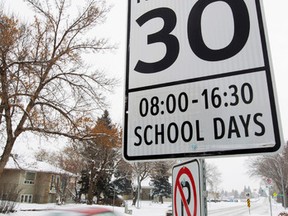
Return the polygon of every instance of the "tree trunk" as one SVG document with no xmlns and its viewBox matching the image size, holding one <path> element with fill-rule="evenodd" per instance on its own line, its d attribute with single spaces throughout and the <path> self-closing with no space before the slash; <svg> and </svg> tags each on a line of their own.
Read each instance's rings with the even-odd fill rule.
<svg viewBox="0 0 288 216">
<path fill-rule="evenodd" d="M 283 194 L 282 200 L 283 198 L 282 206 L 287 208 L 288 206 L 288 200 L 287 193 L 287 189 L 285 186 L 285 194 Z M 284 199 L 286 201 L 286 205 L 284 205 Z M 284 197 L 285 195 L 285 199 Z"/>
<path fill-rule="evenodd" d="M 17 136 L 13 131 L 11 115 L 11 107 L 9 103 L 8 89 L 8 80 L 7 73 L 6 69 L 3 70 L 3 68 L 8 68 L 6 64 L 5 59 L 1 59 L 1 64 L 2 66 L 0 75 L 1 89 L 1 106 L 4 107 L 4 113 L 3 112 L 2 114 L 3 110 L 1 110 L 1 115 L 5 114 L 6 133 L 7 139 L 6 137 L 6 142 L 4 150 L 1 156 L 0 163 L 0 178 L 2 175 L 5 167 L 9 159 L 13 146 L 15 142 L 15 137 Z M 2 118 L 1 121 L 2 123 Z"/>
<path fill-rule="evenodd" d="M 133 191 L 133 198 L 132 205 L 135 206 L 136 204 L 137 199 L 137 195 L 136 191 Z"/>
<path fill-rule="evenodd" d="M 93 199 L 94 195 L 93 191 L 94 193 L 94 184 L 93 183 L 95 182 L 91 182 L 91 184 L 89 186 L 87 198 L 87 203 L 88 205 L 92 205 L 93 203 Z"/>
<path fill-rule="evenodd" d="M 15 139 L 7 139 L 7 141 L 5 147 L 5 148 L 2 155 L 1 154 L 0 165 L 0 177 L 2 176 L 4 169 L 8 161 L 11 154 L 12 149 L 15 142 Z"/>
<path fill-rule="evenodd" d="M 97 204 L 102 204 L 101 201 L 101 196 L 98 192 L 96 195 L 97 200 Z"/>
<path fill-rule="evenodd" d="M 88 205 L 92 205 L 93 204 L 93 200 L 95 188 L 95 183 L 94 178 L 95 180 L 95 174 L 96 176 L 94 169 L 91 169 L 91 172 L 89 182 L 89 186 L 87 198 L 87 203 Z"/>
<path fill-rule="evenodd" d="M 161 194 L 159 197 L 159 201 L 162 205 L 163 203 L 163 196 Z"/>
</svg>

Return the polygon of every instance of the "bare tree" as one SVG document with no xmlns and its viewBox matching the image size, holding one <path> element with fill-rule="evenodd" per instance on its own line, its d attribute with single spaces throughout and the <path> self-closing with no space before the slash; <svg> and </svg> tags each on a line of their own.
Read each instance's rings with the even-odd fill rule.
<svg viewBox="0 0 288 216">
<path fill-rule="evenodd" d="M 142 182 L 143 181 L 148 177 L 152 169 L 152 163 L 146 162 L 136 162 L 131 164 L 133 172 L 133 178 L 136 179 L 137 179 L 137 186 L 136 184 L 133 188 L 133 205 L 135 205 L 137 200 L 139 201 L 140 195 L 141 186 Z M 139 207 L 138 205 L 137 207 Z"/>
<path fill-rule="evenodd" d="M 253 158 L 250 158 L 248 162 L 249 168 L 249 174 L 252 176 L 257 176 L 261 177 L 265 179 L 272 179 L 274 184 L 275 184 L 278 189 L 280 193 L 283 193 L 283 199 L 282 201 L 283 205 L 287 206 L 288 204 L 287 200 L 288 184 L 288 145 L 286 144 L 282 152 L 277 154 L 265 155 Z"/>
<path fill-rule="evenodd" d="M 76 175 L 80 175 L 82 170 L 83 170 L 84 165 L 83 158 L 75 145 L 76 144 L 68 144 L 62 149 L 50 152 L 48 150 L 44 149 L 40 149 L 39 151 L 35 152 L 35 156 L 36 160 L 41 161 L 45 161 L 56 166 L 61 168 Z"/>
<path fill-rule="evenodd" d="M 221 182 L 221 174 L 218 168 L 214 165 L 210 163 L 205 163 L 206 176 L 206 180 L 207 184 L 209 187 L 210 193 L 214 196 L 215 200 L 219 194 L 219 185 Z"/>
<path fill-rule="evenodd" d="M 26 132 L 32 132 L 55 136 L 60 135 L 75 139 L 86 139 L 91 138 L 86 127 L 90 127 L 95 120 L 94 116 L 97 110 L 101 109 L 105 106 L 103 92 L 112 89 L 115 84 L 115 79 L 109 79 L 101 72 L 89 68 L 81 57 L 83 53 L 91 52 L 96 53 L 116 48 L 108 44 L 106 39 L 87 36 L 89 31 L 97 25 L 105 22 L 105 18 L 110 9 L 106 5 L 104 0 L 90 0 L 86 2 L 74 17 L 68 12 L 69 5 L 68 1 L 62 0 L 25 0 L 35 12 L 35 20 L 27 25 L 21 24 L 15 17 L 6 15 L 0 10 L 0 121 L 1 141 L 4 145 L 4 149 L 1 154 L 0 165 L 0 177 L 8 160 L 14 145 L 19 136 Z"/>
</svg>

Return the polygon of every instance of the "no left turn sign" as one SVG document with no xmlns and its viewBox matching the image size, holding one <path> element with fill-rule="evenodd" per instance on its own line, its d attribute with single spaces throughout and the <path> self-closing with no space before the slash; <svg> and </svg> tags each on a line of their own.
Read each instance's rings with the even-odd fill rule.
<svg viewBox="0 0 288 216">
<path fill-rule="evenodd" d="M 194 161 L 187 162 L 183 164 L 178 165 L 173 168 L 173 212 L 175 216 L 200 216 L 202 211 L 201 208 L 202 204 L 201 197 L 201 185 L 200 164 L 198 160 L 192 160 Z"/>
</svg>

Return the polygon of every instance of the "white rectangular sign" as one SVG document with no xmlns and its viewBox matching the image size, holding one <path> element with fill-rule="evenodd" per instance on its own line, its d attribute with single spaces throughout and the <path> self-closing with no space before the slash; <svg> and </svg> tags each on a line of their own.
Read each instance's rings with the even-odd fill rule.
<svg viewBox="0 0 288 216">
<path fill-rule="evenodd" d="M 129 0 L 129 13 L 127 55 L 125 123 L 124 132 L 124 157 L 128 160 L 160 159 L 193 156 L 199 156 L 244 154 L 264 152 L 276 152 L 280 147 L 282 142 L 279 124 L 272 71 L 263 21 L 263 12 L 260 0 L 207 0 L 181 0 L 181 2 L 174 0 Z"/>
</svg>

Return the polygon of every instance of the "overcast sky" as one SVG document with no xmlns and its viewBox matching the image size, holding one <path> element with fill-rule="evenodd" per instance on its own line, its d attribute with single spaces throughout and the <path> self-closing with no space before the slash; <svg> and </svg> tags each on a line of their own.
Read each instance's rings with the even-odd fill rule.
<svg viewBox="0 0 288 216">
<path fill-rule="evenodd" d="M 287 141 L 288 137 L 288 78 L 288 22 L 287 24 L 288 16 L 287 10 L 288 6 L 288 0 L 263 0 L 269 38 L 275 78 L 279 104 L 280 113 L 283 131 L 284 140 Z M 127 0 L 106 0 L 114 6 L 108 16 L 106 24 L 100 29 L 102 34 L 110 38 L 111 42 L 119 43 L 119 49 L 113 53 L 102 56 L 97 56 L 96 63 L 105 62 L 100 66 L 110 74 L 117 77 L 121 80 L 121 84 L 115 89 L 115 94 L 109 97 L 111 106 L 109 110 L 114 121 L 120 124 L 123 124 L 123 104 L 124 90 L 126 47 L 127 11 Z M 231 157 L 212 159 L 206 160 L 217 165 L 222 175 L 222 185 L 226 190 L 236 189 L 241 190 L 246 186 L 251 185 L 252 189 L 259 186 L 259 180 L 249 179 L 246 173 L 246 157 L 241 155 L 231 158 Z M 0 0 L 1 4 L 4 2 L 5 8 L 18 14 L 22 18 L 28 17 L 32 14 L 27 13 L 26 7 L 22 0 Z M 92 62 L 96 58 L 92 56 Z"/>
<path fill-rule="evenodd" d="M 266 21 L 270 46 L 277 92 L 281 119 L 283 131 L 283 136 L 286 143 L 288 136 L 288 22 L 287 24 L 288 16 L 287 10 L 288 6 L 288 0 L 279 0 L 275 1 L 269 0 L 264 0 L 264 10 Z M 258 189 L 261 180 L 254 178 L 250 178 L 247 174 L 247 159 L 248 157 L 240 155 L 236 157 L 232 157 L 209 159 L 207 161 L 216 165 L 222 174 L 222 182 L 221 187 L 230 190 L 234 189 L 241 190 L 246 186 L 251 186 L 251 188 Z M 115 3 L 115 7 L 111 13 L 112 16 L 108 19 L 109 23 L 111 20 L 111 26 L 118 26 L 117 28 L 119 33 L 116 38 L 122 39 L 125 38 L 121 43 L 121 48 L 118 53 L 121 58 L 117 60 L 123 61 L 125 54 L 125 46 L 123 47 L 126 43 L 126 18 L 125 16 L 127 4 L 116 0 Z M 117 96 L 122 94 L 118 93 L 114 98 L 119 100 L 114 100 L 111 110 L 115 120 L 119 121 L 121 114 L 121 110 L 119 108 L 113 109 L 124 99 Z M 124 77 L 125 71 L 121 71 Z M 122 62 L 123 66 L 126 62 Z M 117 25 L 112 23 L 118 23 Z"/>
</svg>

